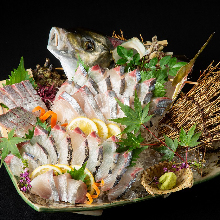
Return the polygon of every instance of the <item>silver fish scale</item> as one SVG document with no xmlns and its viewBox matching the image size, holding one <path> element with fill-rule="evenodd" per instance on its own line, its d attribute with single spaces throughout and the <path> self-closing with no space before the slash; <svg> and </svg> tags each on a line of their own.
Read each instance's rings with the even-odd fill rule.
<svg viewBox="0 0 220 220">
<path fill-rule="evenodd" d="M 15 91 L 11 85 L 7 85 L 3 87 L 3 88 L 15 103 L 17 106 L 23 106 L 23 100 L 21 96 Z"/>
<path fill-rule="evenodd" d="M 77 101 L 70 95 L 66 92 L 63 92 L 61 95 L 62 98 L 68 102 L 79 115 L 86 117 L 85 113 L 83 111 Z"/>
<path fill-rule="evenodd" d="M 105 122 L 106 122 L 106 120 L 97 103 L 94 97 L 94 96 L 87 86 L 86 87 L 85 85 L 84 90 L 87 96 L 87 100 L 88 102 L 91 106 L 95 112 L 98 118 Z"/>
<path fill-rule="evenodd" d="M 0 98 L 1 102 L 5 104 L 7 107 L 11 109 L 12 108 L 16 107 L 16 106 L 15 102 L 8 97 L 6 93 L 5 95 L 5 93 L 0 87 Z"/>
<path fill-rule="evenodd" d="M 112 90 L 108 91 L 107 92 L 109 100 L 110 114 L 110 118 L 112 119 L 117 118 L 117 112 L 118 104 L 115 98 L 117 98 L 117 97 L 114 91 Z"/>
</svg>

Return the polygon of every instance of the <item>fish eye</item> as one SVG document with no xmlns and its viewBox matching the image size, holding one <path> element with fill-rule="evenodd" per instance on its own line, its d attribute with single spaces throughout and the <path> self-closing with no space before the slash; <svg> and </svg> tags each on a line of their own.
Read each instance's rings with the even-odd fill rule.
<svg viewBox="0 0 220 220">
<path fill-rule="evenodd" d="M 93 42 L 91 41 L 85 41 L 84 44 L 84 48 L 87 52 L 88 51 L 92 52 L 95 48 L 95 46 Z"/>
</svg>

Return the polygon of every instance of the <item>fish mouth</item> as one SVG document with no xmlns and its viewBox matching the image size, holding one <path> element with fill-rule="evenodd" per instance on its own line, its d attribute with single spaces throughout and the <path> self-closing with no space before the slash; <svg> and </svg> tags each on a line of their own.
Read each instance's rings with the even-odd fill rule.
<svg viewBox="0 0 220 220">
<path fill-rule="evenodd" d="M 56 27 L 52 27 L 50 31 L 48 43 L 47 49 L 56 57 L 59 59 L 61 59 L 61 57 L 71 58 L 72 59 L 76 59 L 76 58 L 72 52 L 73 49 L 71 47 L 68 41 L 67 36 L 68 32 L 64 29 Z"/>
</svg>

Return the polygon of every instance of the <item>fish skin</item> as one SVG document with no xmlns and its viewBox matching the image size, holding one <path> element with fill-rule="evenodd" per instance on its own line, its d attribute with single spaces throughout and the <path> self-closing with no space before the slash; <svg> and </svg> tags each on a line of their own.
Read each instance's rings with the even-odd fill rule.
<svg viewBox="0 0 220 220">
<path fill-rule="evenodd" d="M 109 102 L 110 112 L 110 119 L 114 119 L 117 118 L 118 108 L 118 104 L 116 100 L 117 97 L 114 91 L 113 90 L 109 90 L 108 92 L 107 90 L 107 94 Z"/>
<path fill-rule="evenodd" d="M 117 185 L 111 189 L 109 190 L 108 197 L 109 201 L 112 201 L 119 198 L 124 195 L 131 186 L 132 184 L 135 180 L 139 172 L 140 173 L 143 169 L 144 168 L 133 167 L 129 167 L 125 173 L 123 175 L 121 179 Z"/>
<path fill-rule="evenodd" d="M 23 159 L 27 160 L 28 161 L 28 165 L 29 173 L 32 173 L 38 166 L 39 168 L 38 161 L 34 159 L 36 158 L 31 155 L 31 154 L 24 152 L 22 155 Z"/>
<path fill-rule="evenodd" d="M 126 170 L 126 166 L 127 168 L 130 164 L 132 156 L 132 153 L 130 152 L 124 152 L 126 153 L 121 153 L 118 158 L 117 164 L 116 165 L 112 171 L 112 173 L 107 175 L 107 177 L 103 179 L 105 184 L 101 187 L 102 191 L 106 191 L 110 189 L 111 188 L 115 187 L 119 182 L 122 176 Z"/>
<path fill-rule="evenodd" d="M 101 138 L 97 135 L 95 131 L 94 131 L 88 135 L 87 138 L 89 150 L 89 157 L 87 161 L 86 168 L 88 168 L 89 169 L 91 173 L 95 173 L 97 169 L 100 165 L 101 164 L 103 155 L 99 155 L 102 153 L 102 146 L 100 145 L 101 143 Z"/>
<path fill-rule="evenodd" d="M 30 112 L 26 111 L 24 108 L 20 107 L 16 107 L 14 108 L 9 110 L 7 113 L 0 115 L 0 122 L 1 126 L 5 127 L 5 128 L 10 130 L 15 129 L 15 133 L 20 137 L 22 137 L 27 133 L 28 133 L 29 128 L 31 131 L 34 125 L 35 127 L 36 121 L 37 121 L 35 116 Z"/>
<path fill-rule="evenodd" d="M 16 106 L 23 106 L 23 101 L 20 95 L 15 91 L 11 85 L 7 85 L 2 88 L 9 97 L 15 102 Z"/>
<path fill-rule="evenodd" d="M 1 103 L 5 104 L 9 109 L 13 108 L 17 106 L 16 103 L 12 100 L 10 98 L 2 88 L 0 88 L 0 97 Z"/>
<path fill-rule="evenodd" d="M 61 164 L 67 164 L 69 165 L 71 161 L 72 157 L 72 153 L 73 149 L 72 148 L 70 136 L 67 133 L 61 126 L 57 125 L 55 125 L 52 129 L 50 133 L 50 136 L 54 139 L 54 143 L 56 146 L 58 157 L 58 163 Z"/>
<path fill-rule="evenodd" d="M 112 171 L 115 166 L 117 162 L 119 153 L 116 153 L 117 145 L 115 142 L 119 140 L 114 136 L 113 136 L 111 137 L 102 143 L 103 149 L 103 161 L 98 169 L 98 170 L 95 177 L 97 183 L 98 182 L 102 180 L 100 179 L 103 179 L 108 176 L 108 174 Z"/>
<path fill-rule="evenodd" d="M 78 56 L 80 57 L 84 64 L 90 67 L 94 66 L 98 64 L 101 68 L 108 68 L 112 64 L 113 60 L 112 56 L 111 51 L 114 48 L 108 38 L 102 35 L 89 31 L 81 29 L 76 29 L 71 32 L 61 28 L 56 27 L 52 27 L 49 35 L 48 44 L 47 48 L 56 58 L 60 60 L 62 66 L 69 80 L 74 76 L 77 65 Z"/>
<path fill-rule="evenodd" d="M 47 151 L 48 152 L 51 163 L 52 164 L 57 164 L 58 158 L 57 149 L 56 151 L 56 146 L 54 144 L 54 140 L 50 137 L 48 137 L 48 132 L 40 127 L 38 126 L 36 126 L 34 132 L 34 136 L 31 140 L 31 144 L 34 145 L 36 143 L 37 143 L 43 146 Z"/>
<path fill-rule="evenodd" d="M 69 103 L 76 112 L 81 116 L 86 116 L 84 112 L 77 101 L 72 97 L 74 96 L 70 96 L 67 92 L 63 92 L 60 96 Z"/>
<path fill-rule="evenodd" d="M 48 151 L 41 145 L 39 143 L 35 143 L 33 146 L 29 141 L 22 144 L 20 151 L 21 154 L 25 153 L 29 153 L 30 155 L 34 156 L 35 159 L 39 165 L 39 166 L 49 164 L 51 163 Z"/>
</svg>

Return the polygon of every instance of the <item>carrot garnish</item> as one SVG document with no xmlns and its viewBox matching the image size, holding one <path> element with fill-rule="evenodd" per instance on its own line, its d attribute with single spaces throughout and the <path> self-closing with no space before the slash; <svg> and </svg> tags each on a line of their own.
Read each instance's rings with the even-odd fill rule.
<svg viewBox="0 0 220 220">
<path fill-rule="evenodd" d="M 86 201 L 86 204 L 92 204 L 93 200 L 93 199 L 90 193 L 86 193 L 86 195 L 89 201 Z"/>
<path fill-rule="evenodd" d="M 69 124 L 67 123 L 63 123 L 65 124 L 61 124 L 61 126 L 65 127 Z"/>
<path fill-rule="evenodd" d="M 41 114 L 40 112 L 40 117 L 44 115 L 45 113 L 45 109 L 39 106 L 35 107 L 32 111 L 33 112 L 35 112 L 40 110 Z"/>
<path fill-rule="evenodd" d="M 40 119 L 45 121 L 47 119 L 51 116 L 51 125 L 52 129 L 56 124 L 57 120 L 57 114 L 54 112 L 50 110 L 48 111 L 44 114 L 44 115 L 40 117 Z"/>
<path fill-rule="evenodd" d="M 96 192 L 96 195 L 91 195 L 92 198 L 98 198 L 98 197 L 100 193 L 100 191 L 97 185 L 100 185 L 96 183 L 92 183 L 94 184 L 92 185 Z"/>
</svg>

